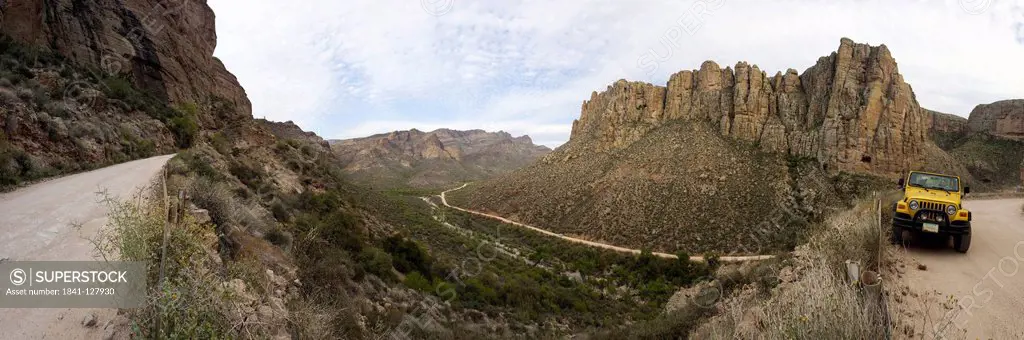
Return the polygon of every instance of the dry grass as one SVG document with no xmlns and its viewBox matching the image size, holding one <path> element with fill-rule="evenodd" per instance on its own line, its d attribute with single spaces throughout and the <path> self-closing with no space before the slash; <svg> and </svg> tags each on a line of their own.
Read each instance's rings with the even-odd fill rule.
<svg viewBox="0 0 1024 340">
<path fill-rule="evenodd" d="M 885 317 L 876 295 L 867 294 L 855 283 L 846 282 L 844 261 L 848 260 L 859 261 L 866 268 L 875 269 L 879 261 L 879 245 L 882 235 L 877 224 L 874 201 L 860 203 L 853 209 L 831 218 L 822 232 L 814 236 L 807 245 L 798 248 L 792 272 L 784 271 L 788 277 L 766 297 L 750 293 L 736 295 L 720 304 L 721 313 L 702 326 L 696 333 L 690 334 L 690 338 L 732 339 L 747 338 L 770 339 L 876 339 L 885 338 L 887 327 Z"/>
</svg>

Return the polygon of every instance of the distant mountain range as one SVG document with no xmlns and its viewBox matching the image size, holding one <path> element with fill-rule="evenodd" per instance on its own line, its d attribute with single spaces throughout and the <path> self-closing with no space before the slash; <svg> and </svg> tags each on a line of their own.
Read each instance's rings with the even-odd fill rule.
<svg viewBox="0 0 1024 340">
<path fill-rule="evenodd" d="M 436 188 L 486 178 L 528 165 L 551 151 L 548 147 L 534 144 L 529 136 L 514 137 L 505 131 L 489 132 L 481 130 L 464 131 L 445 129 L 440 129 L 428 132 L 413 129 L 405 131 L 397 131 L 360 138 L 329 141 L 332 150 L 342 162 L 345 171 L 355 181 L 371 186 L 387 188 L 407 187 L 424 188 Z"/>
</svg>

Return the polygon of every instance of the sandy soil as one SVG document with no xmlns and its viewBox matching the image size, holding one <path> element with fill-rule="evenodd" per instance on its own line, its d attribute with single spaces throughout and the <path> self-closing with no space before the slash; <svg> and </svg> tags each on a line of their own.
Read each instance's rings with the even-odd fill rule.
<svg viewBox="0 0 1024 340">
<path fill-rule="evenodd" d="M 915 338 L 1024 339 L 1024 323 L 1019 322 L 1024 306 L 1024 267 L 1024 231 L 1024 215 L 1021 211 L 1024 198 L 977 200 L 964 201 L 964 205 L 973 212 L 973 229 L 972 244 L 968 253 L 962 254 L 953 250 L 948 239 L 919 237 L 913 240 L 908 248 L 899 248 L 894 252 L 902 292 L 896 292 L 897 300 L 909 300 L 905 313 L 896 313 L 895 318 L 912 318 L 917 325 Z"/>
<path fill-rule="evenodd" d="M 0 194 L 0 258 L 12 261 L 26 260 L 47 261 L 76 260 L 82 261 L 93 260 L 93 248 L 88 239 L 106 224 L 106 207 L 99 201 L 100 195 L 96 193 L 105 190 L 110 195 L 126 199 L 139 189 L 148 185 L 164 165 L 173 155 L 165 155 L 116 165 L 101 169 L 42 182 L 8 193 Z M 0 309 L 0 339 L 102 339 L 105 325 L 117 315 L 115 309 Z M 98 316 L 97 327 L 88 328 L 81 325 L 83 318 L 91 312 Z M 81 229 L 74 228 L 72 224 L 81 224 Z"/>
</svg>

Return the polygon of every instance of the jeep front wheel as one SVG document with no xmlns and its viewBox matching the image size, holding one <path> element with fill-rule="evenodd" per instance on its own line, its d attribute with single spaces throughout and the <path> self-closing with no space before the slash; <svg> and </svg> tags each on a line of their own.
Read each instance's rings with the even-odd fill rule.
<svg viewBox="0 0 1024 340">
<path fill-rule="evenodd" d="M 957 251 L 961 253 L 965 253 L 969 250 L 971 242 L 971 234 L 965 234 L 961 235 L 954 236 L 954 244 Z"/>
<path fill-rule="evenodd" d="M 901 246 L 905 246 L 906 245 L 904 240 L 903 233 L 903 228 L 897 226 L 893 226 L 892 229 L 891 243 L 897 245 Z"/>
</svg>

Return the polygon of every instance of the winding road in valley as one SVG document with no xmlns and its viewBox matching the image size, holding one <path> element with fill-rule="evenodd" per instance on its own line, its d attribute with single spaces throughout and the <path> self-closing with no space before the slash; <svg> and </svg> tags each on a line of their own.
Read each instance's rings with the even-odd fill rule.
<svg viewBox="0 0 1024 340">
<path fill-rule="evenodd" d="M 633 249 L 571 237 L 540 228 L 515 221 L 499 216 L 478 211 L 463 208 L 452 205 L 447 202 L 446 195 L 447 193 L 465 188 L 470 183 L 466 183 L 459 187 L 447 190 L 441 193 L 441 200 L 444 205 L 450 208 L 476 215 L 494 219 L 502 222 L 531 230 L 567 241 L 590 246 L 624 253 L 637 254 L 641 253 L 641 249 Z M 721 256 L 719 260 L 725 262 L 738 262 L 764 260 L 774 258 L 774 255 L 754 255 L 750 256 Z M 679 257 L 673 254 L 657 252 L 651 252 L 655 256 L 666 258 L 676 259 Z M 690 256 L 690 261 L 697 262 L 705 262 L 704 256 Z"/>
<path fill-rule="evenodd" d="M 172 155 L 165 155 L 115 165 L 100 169 L 41 182 L 0 195 L 0 261 L 93 261 L 93 244 L 89 241 L 107 223 L 107 208 L 100 200 L 102 191 L 114 198 L 126 199 L 151 183 Z M 41 309 L 0 309 L 0 339 L 100 339 L 104 333 L 104 324 L 116 315 L 116 309 Z M 83 318 L 91 313 L 97 314 L 98 326 L 89 328 L 80 325 Z M 2 278 L 6 279 L 7 273 L 3 273 Z"/>
</svg>

